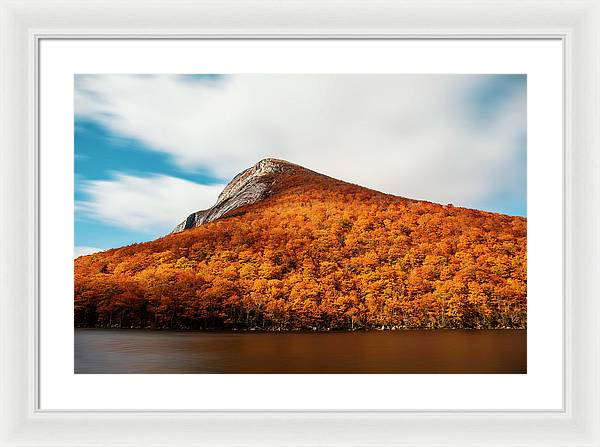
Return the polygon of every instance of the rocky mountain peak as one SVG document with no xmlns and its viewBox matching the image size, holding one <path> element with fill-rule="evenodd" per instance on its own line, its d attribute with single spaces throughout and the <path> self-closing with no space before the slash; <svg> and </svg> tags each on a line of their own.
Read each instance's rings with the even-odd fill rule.
<svg viewBox="0 0 600 447">
<path fill-rule="evenodd" d="M 174 228 L 173 233 L 177 233 L 218 219 L 230 211 L 243 206 L 255 203 L 266 198 L 272 194 L 278 178 L 281 174 L 297 172 L 305 169 L 292 163 L 274 158 L 264 158 L 251 167 L 243 171 L 234 177 L 223 190 L 219 196 L 215 205 L 208 209 L 195 212 L 191 214 L 182 222 Z"/>
<path fill-rule="evenodd" d="M 293 165 L 285 161 L 272 158 L 266 158 L 261 160 L 251 167 L 243 171 L 234 177 L 224 189 L 218 197 L 217 204 L 243 191 L 246 187 L 255 182 L 261 177 L 268 175 L 280 173 L 290 169 Z"/>
</svg>

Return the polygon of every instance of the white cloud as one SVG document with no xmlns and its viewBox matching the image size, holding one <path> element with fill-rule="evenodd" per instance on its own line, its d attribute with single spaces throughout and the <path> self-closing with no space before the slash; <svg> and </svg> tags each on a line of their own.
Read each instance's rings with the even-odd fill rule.
<svg viewBox="0 0 600 447">
<path fill-rule="evenodd" d="M 75 246 L 74 249 L 74 258 L 78 258 L 78 257 L 87 255 L 99 252 L 105 249 L 95 247 L 83 246 Z"/>
<path fill-rule="evenodd" d="M 265 156 L 282 158 L 335 177 L 397 195 L 470 206 L 493 194 L 514 180 L 514 171 L 523 167 L 516 164 L 518 147 L 516 140 L 526 132 L 525 91 L 517 89 L 510 93 L 492 120 L 479 123 L 465 97 L 484 79 L 476 76 L 412 75 L 233 75 L 220 83 L 182 81 L 179 77 L 166 75 L 143 77 L 116 75 L 78 76 L 75 97 L 76 115 L 98 121 L 120 135 L 138 139 L 154 150 L 170 154 L 175 162 L 185 168 L 207 167 L 226 180 Z M 122 200 L 104 194 L 98 184 L 92 190 L 96 198 L 121 203 L 112 210 L 94 208 L 93 212 L 106 219 L 122 221 L 120 213 L 128 213 L 131 227 L 141 228 L 149 221 L 162 223 L 181 217 L 204 206 L 193 195 L 203 196 L 214 189 L 196 185 L 156 179 L 150 183 L 123 176 L 114 184 L 115 189 L 126 186 Z M 135 182 L 142 182 L 146 195 L 127 190 L 135 183 L 134 191 L 141 186 Z M 104 181 L 102 188 L 111 188 L 110 183 Z M 170 196 L 179 188 L 179 197 Z M 150 191 L 150 186 L 163 188 Z"/>
<path fill-rule="evenodd" d="M 105 223 L 148 233 L 167 232 L 192 212 L 212 206 L 215 202 L 224 185 L 201 185 L 181 179 L 163 175 L 155 175 L 148 177 L 139 177 L 121 174 L 117 174 L 113 180 L 103 180 L 83 181 L 82 190 L 89 198 L 84 201 L 77 202 L 76 211 Z"/>
</svg>

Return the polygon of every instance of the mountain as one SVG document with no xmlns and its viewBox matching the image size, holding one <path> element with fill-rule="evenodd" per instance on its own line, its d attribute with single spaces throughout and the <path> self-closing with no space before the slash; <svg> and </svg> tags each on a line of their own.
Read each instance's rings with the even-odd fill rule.
<svg viewBox="0 0 600 447">
<path fill-rule="evenodd" d="M 213 207 L 190 214 L 186 219 L 175 227 L 173 233 L 200 226 L 218 219 L 230 211 L 262 200 L 290 186 L 290 177 L 294 176 L 302 181 L 308 182 L 311 176 L 325 177 L 320 174 L 316 173 L 297 165 L 281 160 L 269 158 L 260 161 L 253 166 L 243 171 L 232 179 L 219 196 L 216 203 Z"/>
<path fill-rule="evenodd" d="M 155 240 L 81 257 L 75 260 L 75 325 L 91 327 L 137 327 L 289 330 L 293 329 L 526 328 L 526 219 L 393 196 L 335 179 L 285 161 L 266 158 L 235 177 L 225 188 L 212 208 L 193 213 L 167 236 Z"/>
</svg>

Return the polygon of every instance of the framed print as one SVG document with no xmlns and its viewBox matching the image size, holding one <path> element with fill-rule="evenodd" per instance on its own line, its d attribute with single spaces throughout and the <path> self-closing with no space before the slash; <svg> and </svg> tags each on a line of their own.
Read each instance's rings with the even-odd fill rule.
<svg viewBox="0 0 600 447">
<path fill-rule="evenodd" d="M 39 273 L 49 292 L 40 291 L 40 406 L 45 409 L 136 408 L 146 389 L 155 389 L 155 399 L 166 409 L 328 410 L 541 409 L 556 411 L 562 407 L 561 322 L 561 281 L 561 41 L 506 41 L 369 40 L 364 42 L 313 40 L 229 40 L 115 41 L 42 41 L 40 48 L 40 169 L 62 173 L 41 184 L 40 202 L 75 216 L 73 233 L 57 230 L 63 221 L 42 206 L 40 236 L 41 264 L 52 266 Z M 367 387 L 376 373 L 382 388 L 361 398 L 345 396 L 347 387 Z M 68 145 L 64 159 L 43 156 L 43 146 Z M 105 387 L 123 390 L 123 400 L 106 399 Z M 476 380 L 491 392 L 480 395 L 464 383 Z M 455 64 L 431 62 L 452 50 Z M 426 384 L 432 392 L 428 398 L 410 392 Z M 64 320 L 62 334 L 43 322 Z M 160 65 L 166 56 L 170 73 L 160 73 Z M 289 392 L 270 392 L 265 381 Z M 46 296 L 66 297 L 47 306 Z M 348 114 L 348 101 L 356 101 L 355 114 Z M 182 375 L 174 385 L 165 373 Z M 201 63 L 185 56 L 202 52 Z M 403 59 L 389 60 L 389 53 L 405 54 Z M 545 163 L 543 173 L 527 167 Z M 129 374 L 142 374 L 132 386 Z M 54 130 L 72 128 L 72 135 Z"/>
<path fill-rule="evenodd" d="M 131 444 L 182 445 L 215 443 L 226 445 L 408 444 L 415 445 L 598 445 L 598 336 L 595 268 L 599 246 L 595 236 L 597 167 L 599 5 L 595 1 L 567 4 L 548 2 L 461 3 L 442 5 L 384 2 L 377 5 L 241 3 L 68 4 L 8 2 L 2 4 L 2 211 L 2 440 L 5 445 Z"/>
</svg>

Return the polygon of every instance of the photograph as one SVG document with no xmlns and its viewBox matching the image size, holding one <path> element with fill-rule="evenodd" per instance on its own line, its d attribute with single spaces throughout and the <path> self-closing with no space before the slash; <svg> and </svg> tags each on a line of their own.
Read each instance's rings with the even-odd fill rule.
<svg viewBox="0 0 600 447">
<path fill-rule="evenodd" d="M 74 114 L 74 374 L 527 374 L 527 74 L 282 73 L 220 74 L 80 73 L 73 76 Z"/>
</svg>

